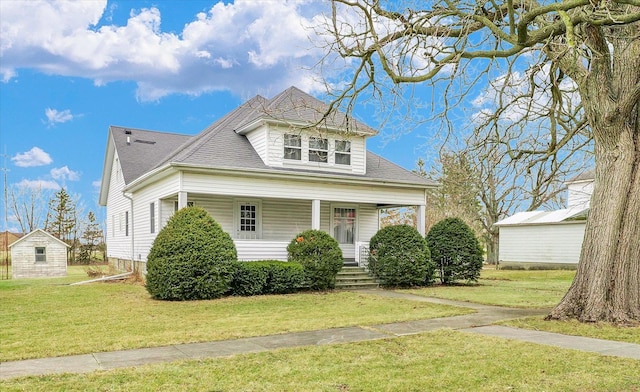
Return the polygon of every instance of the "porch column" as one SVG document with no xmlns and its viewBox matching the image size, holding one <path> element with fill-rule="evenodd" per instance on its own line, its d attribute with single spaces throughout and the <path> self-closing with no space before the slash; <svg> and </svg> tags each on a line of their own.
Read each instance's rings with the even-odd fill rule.
<svg viewBox="0 0 640 392">
<path fill-rule="evenodd" d="M 426 206 L 424 205 L 418 205 L 416 209 L 416 213 L 417 215 L 416 219 L 417 229 L 420 234 L 424 237 L 425 235 L 425 222 Z"/>
<path fill-rule="evenodd" d="M 178 209 L 181 209 L 187 206 L 188 194 L 187 192 L 181 191 L 179 192 L 178 193 Z"/>
<path fill-rule="evenodd" d="M 315 230 L 320 230 L 320 200 L 318 199 L 313 199 L 312 202 L 312 229 Z"/>
</svg>

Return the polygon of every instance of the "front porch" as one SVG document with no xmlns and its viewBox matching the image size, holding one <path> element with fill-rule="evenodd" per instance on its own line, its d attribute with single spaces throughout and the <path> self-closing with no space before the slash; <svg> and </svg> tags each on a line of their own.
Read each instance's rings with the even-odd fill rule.
<svg viewBox="0 0 640 392">
<path fill-rule="evenodd" d="M 380 226 L 380 210 L 390 205 L 379 203 L 346 202 L 314 199 L 310 200 L 269 198 L 253 198 L 180 192 L 158 201 L 162 227 L 177 209 L 187 206 L 198 206 L 207 210 L 226 232 L 230 234 L 236 245 L 239 260 L 245 261 L 256 260 L 287 260 L 287 246 L 296 235 L 304 230 L 313 229 L 325 231 L 339 242 L 346 264 L 366 266 L 369 239 L 377 232 Z M 418 229 L 424 232 L 424 220 L 418 219 Z M 417 206 L 418 214 L 424 217 L 424 206 Z"/>
</svg>

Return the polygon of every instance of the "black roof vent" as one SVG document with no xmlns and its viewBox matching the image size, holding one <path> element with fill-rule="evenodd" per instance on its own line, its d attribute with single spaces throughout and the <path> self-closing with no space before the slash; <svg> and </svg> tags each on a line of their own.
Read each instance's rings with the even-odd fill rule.
<svg viewBox="0 0 640 392">
<path fill-rule="evenodd" d="M 130 135 L 132 134 L 131 130 L 127 129 L 125 129 L 124 132 L 126 135 Z"/>
</svg>

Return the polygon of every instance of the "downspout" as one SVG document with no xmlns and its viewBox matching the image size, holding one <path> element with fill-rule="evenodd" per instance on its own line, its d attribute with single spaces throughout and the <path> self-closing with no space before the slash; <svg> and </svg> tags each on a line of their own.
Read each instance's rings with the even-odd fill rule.
<svg viewBox="0 0 640 392">
<path fill-rule="evenodd" d="M 134 238 L 134 221 L 133 202 L 133 198 L 127 194 L 123 191 L 123 196 L 128 199 L 130 200 L 130 206 L 131 210 L 130 219 L 130 223 L 131 245 L 131 255 L 132 269 L 135 273 L 136 270 L 135 263 Z"/>
</svg>

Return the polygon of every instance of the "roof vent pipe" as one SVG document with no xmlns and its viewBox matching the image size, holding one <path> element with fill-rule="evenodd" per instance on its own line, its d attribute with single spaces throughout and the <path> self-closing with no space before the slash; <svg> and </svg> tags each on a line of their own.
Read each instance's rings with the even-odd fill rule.
<svg viewBox="0 0 640 392">
<path fill-rule="evenodd" d="M 127 136 L 126 141 L 127 145 L 130 145 L 131 144 L 131 140 L 130 136 Z"/>
</svg>

